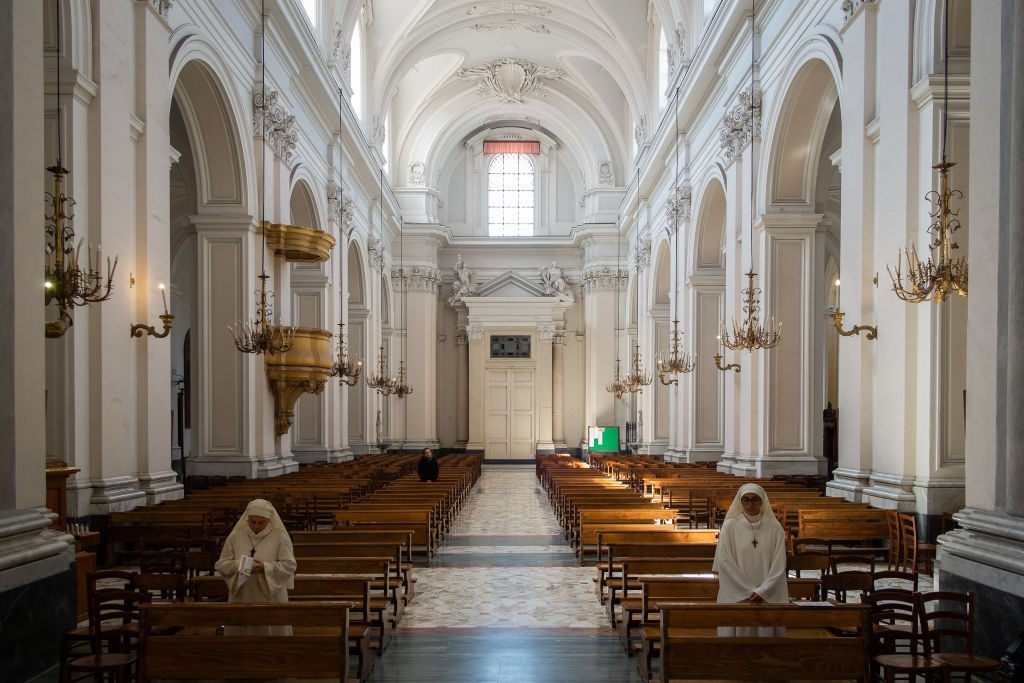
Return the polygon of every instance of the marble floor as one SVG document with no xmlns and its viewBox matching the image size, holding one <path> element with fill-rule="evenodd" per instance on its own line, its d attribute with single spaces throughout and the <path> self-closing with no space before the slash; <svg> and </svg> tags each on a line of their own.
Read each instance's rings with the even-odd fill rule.
<svg viewBox="0 0 1024 683">
<path fill-rule="evenodd" d="M 485 465 L 481 478 L 430 567 L 415 570 L 418 581 L 415 600 L 409 605 L 388 651 L 378 661 L 370 680 L 379 683 L 405 681 L 606 681 L 610 683 L 639 683 L 634 662 L 625 656 L 594 593 L 593 567 L 581 568 L 562 535 L 532 465 Z"/>
</svg>

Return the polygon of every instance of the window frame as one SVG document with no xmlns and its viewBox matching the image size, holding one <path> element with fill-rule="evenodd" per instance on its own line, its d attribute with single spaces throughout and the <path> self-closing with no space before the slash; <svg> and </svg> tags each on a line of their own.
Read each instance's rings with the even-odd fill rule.
<svg viewBox="0 0 1024 683">
<path fill-rule="evenodd" d="M 484 201 L 485 230 L 488 237 L 499 239 L 505 238 L 528 237 L 534 237 L 538 235 L 538 226 L 539 196 L 538 187 L 540 179 L 539 158 L 535 160 L 530 157 L 535 155 L 510 153 L 506 152 L 498 154 L 484 154 L 483 157 L 485 166 Z M 523 156 L 528 159 L 532 168 L 533 185 L 532 189 L 533 197 L 531 233 L 527 235 L 494 234 L 491 229 L 492 224 L 491 219 L 490 188 L 491 168 L 494 161 L 498 156 Z M 521 173 L 517 175 L 524 176 L 528 174 Z"/>
</svg>

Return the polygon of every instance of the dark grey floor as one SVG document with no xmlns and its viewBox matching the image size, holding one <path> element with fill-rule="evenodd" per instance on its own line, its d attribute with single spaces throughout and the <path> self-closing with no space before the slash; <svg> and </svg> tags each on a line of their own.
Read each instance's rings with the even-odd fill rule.
<svg viewBox="0 0 1024 683">
<path fill-rule="evenodd" d="M 485 683 L 544 683 L 548 682 L 585 683 L 640 683 L 641 679 L 636 670 L 633 660 L 625 656 L 616 636 L 513 635 L 498 633 L 491 635 L 445 635 L 443 631 L 430 634 L 396 635 L 384 656 L 379 659 L 369 680 L 374 683 L 457 683 L 462 682 Z"/>
</svg>

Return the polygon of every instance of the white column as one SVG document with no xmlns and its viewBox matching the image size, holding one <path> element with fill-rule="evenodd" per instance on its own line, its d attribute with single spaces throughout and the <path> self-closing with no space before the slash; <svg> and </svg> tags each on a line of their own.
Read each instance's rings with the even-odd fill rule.
<svg viewBox="0 0 1024 683">
<path fill-rule="evenodd" d="M 101 3 L 92 8 L 93 41 L 103 48 L 94 51 L 94 77 L 99 90 L 90 107 L 88 191 L 80 178 L 80 196 L 87 192 L 88 209 L 76 211 L 77 216 L 88 220 L 86 240 L 110 257 L 118 254 L 120 261 L 115 277 L 115 293 L 109 301 L 76 311 L 76 317 L 89 317 L 88 399 L 78 407 L 79 414 L 88 414 L 90 477 L 93 493 L 90 502 L 90 514 L 102 514 L 129 509 L 146 502 L 146 494 L 138 486 L 140 438 L 138 396 L 139 371 L 143 347 L 129 335 L 130 325 L 136 321 L 133 309 L 122 297 L 135 295 L 128 287 L 128 275 L 139 266 L 136 205 L 137 197 L 130 191 L 138 183 L 135 150 L 132 140 L 144 127 L 137 117 L 133 78 L 137 56 L 129 50 L 133 42 L 135 15 L 122 4 Z M 160 418 L 169 421 L 169 411 Z M 166 147 L 161 162 L 166 164 Z"/>
<path fill-rule="evenodd" d="M 481 324 L 470 323 L 466 329 L 469 344 L 468 361 L 468 397 L 469 401 L 468 418 L 468 440 L 466 446 L 466 452 L 482 453 L 485 445 L 485 416 L 484 405 L 486 376 L 483 368 L 487 358 L 487 344 L 484 338 L 484 328 Z"/>
<path fill-rule="evenodd" d="M 457 361 L 457 377 L 456 392 L 457 396 L 456 423 L 456 446 L 467 447 L 470 432 L 469 421 L 469 384 L 470 380 L 469 369 L 469 361 L 470 345 L 466 326 L 460 326 L 456 335 Z"/>
<path fill-rule="evenodd" d="M 296 469 L 297 464 L 278 455 L 274 434 L 274 407 L 261 355 L 239 353 L 227 326 L 241 320 L 253 319 L 256 314 L 255 291 L 259 269 L 260 235 L 251 219 L 240 222 L 239 216 L 192 216 L 198 239 L 198 301 L 193 339 L 193 456 L 189 464 L 190 472 L 197 474 L 243 475 L 251 478 L 272 476 Z"/>
<path fill-rule="evenodd" d="M 878 325 L 881 340 L 896 332 L 888 324 L 880 323 L 875 302 L 877 297 L 892 294 L 876 288 L 872 280 L 875 274 L 875 174 L 877 135 L 865 134 L 865 125 L 877 131 L 876 87 L 878 3 L 866 3 L 844 28 L 844 62 L 841 105 L 843 125 L 842 136 L 841 301 L 847 327 L 852 324 Z M 869 341 L 860 336 L 839 339 L 838 386 L 838 465 L 828 486 L 828 494 L 860 502 L 871 474 L 873 446 L 873 378 L 879 341 Z"/>
<path fill-rule="evenodd" d="M 622 363 L 622 375 L 627 374 L 629 367 L 629 351 L 626 347 L 627 336 L 624 329 L 619 331 L 614 330 L 616 299 L 615 286 L 620 287 L 619 298 L 623 298 L 626 278 L 623 270 L 616 279 L 616 268 L 595 269 L 584 275 L 583 291 L 584 303 L 585 369 L 584 375 L 587 379 L 585 390 L 585 426 L 620 425 L 620 436 L 624 436 L 624 425 L 627 418 L 627 397 L 617 400 L 606 390 L 606 386 L 613 378 L 617 346 Z M 619 326 L 625 328 L 621 310 L 619 316 Z"/>
<path fill-rule="evenodd" d="M 552 438 L 555 449 L 566 447 L 564 424 L 564 391 L 565 375 L 564 354 L 566 342 L 564 329 L 560 329 L 555 332 L 552 351 L 553 355 L 552 362 Z"/>
<path fill-rule="evenodd" d="M 169 204 L 170 168 L 168 163 L 170 88 L 165 65 L 168 59 L 170 26 L 150 2 L 137 2 L 134 6 L 134 34 L 137 116 L 144 124 L 144 130 L 135 143 L 136 183 L 135 187 L 136 285 L 128 297 L 135 300 L 135 320 L 162 329 L 158 315 L 164 312 L 164 299 L 157 287 L 158 283 L 171 284 L 170 259 L 170 208 Z M 172 411 L 171 362 L 171 338 L 158 339 L 146 336 L 134 341 L 138 354 L 137 422 L 139 433 L 137 458 L 139 482 L 148 505 L 183 497 L 184 490 L 171 466 L 172 435 L 169 417 Z M 172 293 L 164 290 L 169 305 Z"/>
<path fill-rule="evenodd" d="M 404 282 L 406 301 L 396 300 L 396 310 L 408 307 L 402 314 L 405 318 L 401 323 L 405 337 L 405 349 L 395 344 L 391 355 L 393 372 L 397 372 L 399 359 L 405 355 L 409 383 L 415 392 L 399 401 L 406 412 L 407 425 L 403 425 L 408 431 L 405 435 L 405 448 L 438 447 L 436 408 L 437 304 L 439 277 L 437 268 L 429 266 L 405 266 L 406 278 Z M 397 278 L 393 278 L 395 297 L 402 297 L 402 285 Z"/>
<path fill-rule="evenodd" d="M 537 331 L 537 341 L 535 353 L 536 381 L 535 394 L 537 435 L 536 452 L 554 453 L 553 431 L 553 392 L 553 350 L 556 328 L 554 324 L 538 324 Z"/>
</svg>

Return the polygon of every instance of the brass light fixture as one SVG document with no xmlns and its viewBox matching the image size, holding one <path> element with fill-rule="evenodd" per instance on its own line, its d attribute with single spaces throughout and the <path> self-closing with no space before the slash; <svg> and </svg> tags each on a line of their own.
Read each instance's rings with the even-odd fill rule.
<svg viewBox="0 0 1024 683">
<path fill-rule="evenodd" d="M 951 292 L 966 297 L 968 293 L 968 261 L 964 258 L 953 258 L 952 251 L 959 248 L 953 234 L 961 227 L 958 217 L 959 211 L 950 209 L 951 200 L 963 198 L 962 191 L 949 189 L 948 171 L 957 163 L 947 160 L 946 145 L 948 126 L 948 55 L 949 1 L 944 2 L 943 52 L 944 70 L 941 151 L 941 162 L 931 167 L 939 171 L 939 191 L 930 190 L 924 197 L 934 208 L 929 212 L 932 221 L 927 230 L 930 236 L 929 245 L 930 254 L 924 262 L 920 260 L 916 247 L 911 245 L 903 252 L 899 252 L 895 268 L 887 266 L 894 292 L 899 299 L 911 303 L 920 303 L 931 300 L 941 304 Z"/>
<path fill-rule="evenodd" d="M 613 379 L 606 386 L 606 391 L 612 394 L 617 399 L 621 398 L 628 390 L 621 374 L 621 363 L 619 353 L 619 296 L 621 264 L 621 243 L 617 224 L 616 245 L 617 249 L 616 258 L 616 266 L 613 283 L 615 290 L 615 334 L 614 338 L 615 348 L 615 367 Z"/>
<path fill-rule="evenodd" d="M 137 337 L 141 338 L 143 334 L 147 334 L 156 338 L 164 338 L 168 336 L 172 326 L 174 316 L 169 313 L 166 298 L 165 284 L 161 283 L 157 285 L 162 295 L 164 311 L 159 317 L 163 324 L 163 328 L 162 332 L 157 332 L 154 326 L 143 324 L 133 324 L 131 327 L 131 337 Z"/>
<path fill-rule="evenodd" d="M 732 370 L 737 373 L 741 372 L 741 366 L 735 363 L 731 363 L 723 365 L 722 363 L 723 357 L 722 353 L 723 349 L 713 357 L 715 366 L 719 371 L 725 372 Z M 721 340 L 721 336 L 718 337 L 719 343 Z"/>
<path fill-rule="evenodd" d="M 295 328 L 272 323 L 272 304 L 273 292 L 268 292 L 267 285 L 268 275 L 265 268 L 267 222 L 264 215 L 266 195 L 266 134 L 268 125 L 266 103 L 266 21 L 265 0 L 261 4 L 261 97 L 260 101 L 261 131 L 261 163 L 260 222 L 262 234 L 260 287 L 255 292 L 257 300 L 257 314 L 255 320 L 242 320 L 228 326 L 237 349 L 242 353 L 279 355 L 288 351 L 294 344 Z"/>
<path fill-rule="evenodd" d="M 677 317 L 673 320 L 670 351 L 660 354 L 656 360 L 658 371 L 658 381 L 665 386 L 678 384 L 678 378 L 665 379 L 667 375 L 675 375 L 692 372 L 696 366 L 695 358 L 688 353 L 680 350 L 682 333 L 679 332 L 679 321 Z M 679 86 L 675 92 L 674 101 L 676 134 L 675 143 L 675 171 L 672 201 L 677 202 L 673 215 L 674 225 L 673 236 L 675 240 L 675 245 L 678 245 L 679 219 L 680 209 L 678 205 L 679 197 L 677 190 L 680 181 L 679 170 L 679 137 L 678 108 Z M 673 282 L 675 294 L 671 300 L 677 314 L 678 308 L 678 292 Z M 678 278 L 679 263 L 678 254 L 676 254 L 677 274 Z"/>
<path fill-rule="evenodd" d="M 45 337 L 50 338 L 61 338 L 73 324 L 72 309 L 110 299 L 118 259 L 116 255 L 112 264 L 107 256 L 105 278 L 101 272 L 101 248 L 97 246 L 94 261 L 91 244 L 87 250 L 87 256 L 83 265 L 80 259 L 82 240 L 75 244 L 75 234 L 71 223 L 75 201 L 64 193 L 64 177 L 69 174 L 62 164 L 62 130 L 58 120 L 57 131 L 57 164 L 46 169 L 53 175 L 53 194 L 46 194 L 46 262 L 44 270 L 45 305 L 55 304 L 58 310 L 58 319 L 45 322 Z M 61 99 L 60 70 L 60 47 L 62 43 L 61 10 L 59 0 L 55 0 L 58 53 L 56 99 L 59 116 Z"/>
<path fill-rule="evenodd" d="M 376 374 L 368 374 L 366 377 L 366 383 L 369 388 L 373 389 L 379 394 L 385 396 L 391 395 L 394 391 L 397 385 L 397 380 L 389 375 L 389 371 L 383 345 L 380 345 L 379 349 Z"/>
<path fill-rule="evenodd" d="M 762 290 L 754 285 L 754 280 L 757 274 L 753 269 L 753 225 L 755 218 L 755 139 L 754 130 L 755 74 L 755 47 L 756 11 L 752 0 L 751 41 L 751 87 L 750 108 L 751 134 L 750 138 L 751 152 L 750 220 L 748 245 L 751 266 L 746 275 L 748 282 L 747 287 L 741 291 L 744 301 L 742 308 L 744 315 L 743 321 L 739 324 L 733 319 L 731 332 L 722 324 L 720 340 L 724 347 L 734 351 L 745 350 L 750 351 L 775 348 L 781 340 L 781 323 L 777 323 L 771 318 L 766 318 L 762 324 L 760 298 Z"/>
<path fill-rule="evenodd" d="M 627 389 L 631 393 L 642 392 L 644 387 L 649 386 L 653 381 L 653 376 L 644 370 L 638 341 L 634 346 L 630 373 L 624 379 Z M 637 191 L 636 231 L 639 236 L 640 187 L 640 180 L 639 167 L 636 171 Z M 639 291 L 639 267 L 637 267 L 637 307 L 636 311 L 637 337 L 639 337 L 640 298 Z M 639 237 L 638 238 L 638 249 L 639 247 Z"/>
<path fill-rule="evenodd" d="M 358 359 L 349 359 L 344 330 L 345 323 L 340 321 L 339 326 L 337 356 L 332 365 L 330 376 L 338 378 L 340 382 L 348 386 L 353 386 L 358 382 L 362 368 L 362 361 Z M 345 275 L 345 267 L 348 257 L 348 251 L 347 246 L 348 236 L 345 231 L 344 208 L 344 152 L 343 145 L 339 140 L 339 156 L 340 160 L 339 183 L 339 196 L 338 200 L 340 223 L 339 227 L 346 246 L 341 255 L 341 288 L 343 292 L 347 291 L 347 281 Z M 344 91 L 339 86 L 339 138 L 343 129 L 343 122 L 342 118 Z M 348 305 L 346 300 L 343 304 Z"/>
<path fill-rule="evenodd" d="M 836 331 L 842 336 L 846 337 L 859 335 L 862 332 L 866 332 L 866 339 L 871 340 L 877 339 L 878 331 L 877 326 L 861 325 L 855 325 L 851 328 L 847 330 L 843 328 L 843 319 L 845 315 L 842 311 L 840 306 L 837 305 L 836 309 L 831 315 Z M 837 287 L 841 286 L 840 280 L 838 279 L 834 282 Z"/>
</svg>

